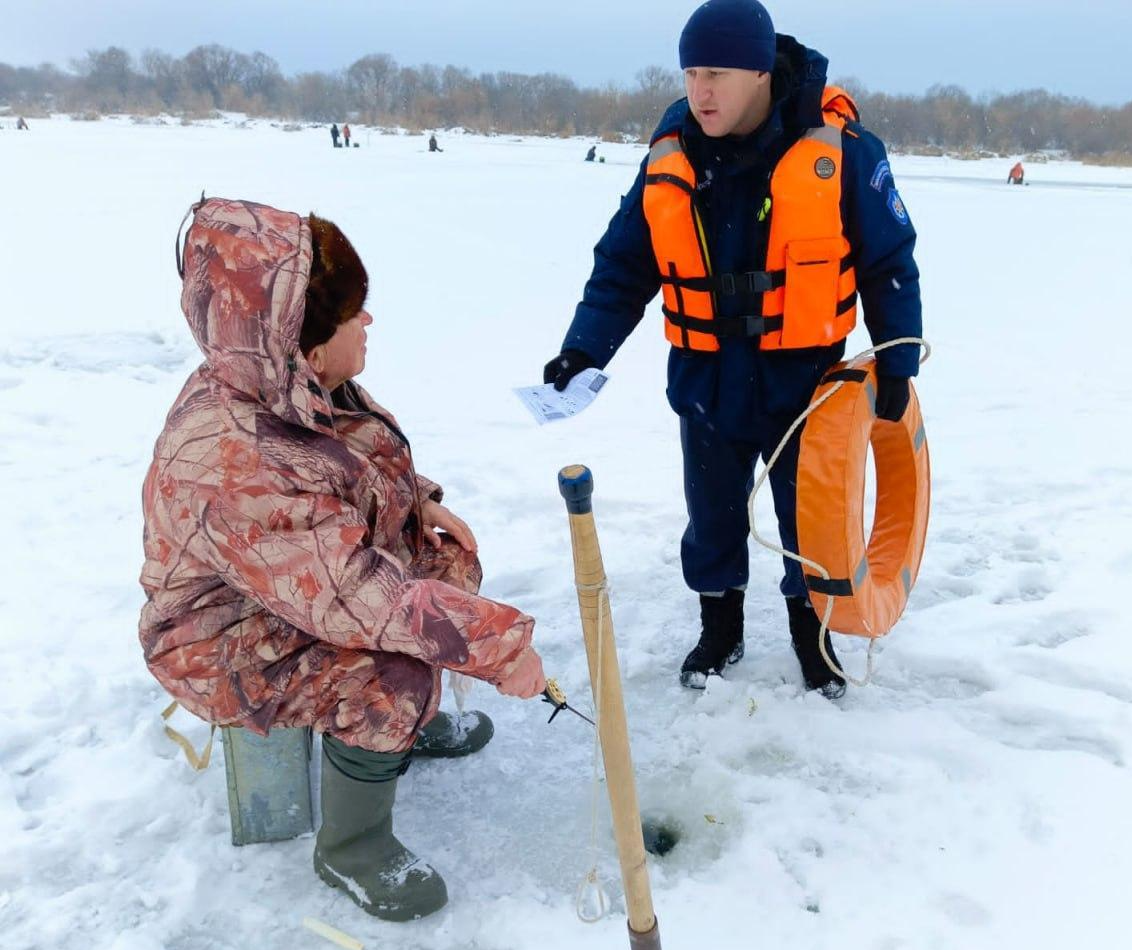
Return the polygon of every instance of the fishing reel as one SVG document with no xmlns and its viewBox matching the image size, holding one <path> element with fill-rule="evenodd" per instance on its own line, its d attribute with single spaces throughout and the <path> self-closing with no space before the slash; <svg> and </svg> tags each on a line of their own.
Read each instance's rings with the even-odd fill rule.
<svg viewBox="0 0 1132 950">
<path fill-rule="evenodd" d="M 594 721 L 569 705 L 564 692 L 554 678 L 547 678 L 546 687 L 541 695 L 542 701 L 551 705 L 555 708 L 546 722 L 551 723 L 562 710 L 568 710 L 592 725 L 595 725 Z"/>
</svg>

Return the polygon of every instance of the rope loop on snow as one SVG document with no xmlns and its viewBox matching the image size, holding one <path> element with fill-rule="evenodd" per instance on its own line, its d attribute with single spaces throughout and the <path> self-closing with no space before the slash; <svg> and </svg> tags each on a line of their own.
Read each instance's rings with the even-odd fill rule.
<svg viewBox="0 0 1132 950">
<path fill-rule="evenodd" d="M 168 721 L 180 705 L 178 701 L 174 700 L 161 712 L 161 717 L 164 723 L 164 733 L 182 749 L 187 762 L 196 771 L 202 771 L 209 765 L 216 727 L 215 723 L 210 725 L 210 733 L 208 741 L 200 753 L 196 752 L 191 743 L 184 735 L 168 725 Z"/>
</svg>

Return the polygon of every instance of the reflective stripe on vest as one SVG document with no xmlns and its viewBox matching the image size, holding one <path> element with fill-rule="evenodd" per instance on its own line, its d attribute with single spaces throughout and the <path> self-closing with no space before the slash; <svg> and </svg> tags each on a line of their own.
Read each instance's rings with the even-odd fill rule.
<svg viewBox="0 0 1132 950">
<path fill-rule="evenodd" d="M 642 202 L 661 276 L 666 337 L 673 346 L 703 351 L 718 351 L 720 336 L 758 337 L 761 350 L 788 349 L 830 345 L 845 338 L 856 324 L 856 285 L 840 212 L 843 116 L 827 108 L 824 126 L 809 130 L 785 153 L 772 174 L 770 228 L 764 271 L 714 275 L 700 215 L 694 203 L 695 174 L 677 133 L 660 138 L 651 147 Z M 761 313 L 739 318 L 719 318 L 716 295 L 738 290 L 762 301 Z M 839 92 L 830 87 L 824 100 L 829 104 Z"/>
</svg>

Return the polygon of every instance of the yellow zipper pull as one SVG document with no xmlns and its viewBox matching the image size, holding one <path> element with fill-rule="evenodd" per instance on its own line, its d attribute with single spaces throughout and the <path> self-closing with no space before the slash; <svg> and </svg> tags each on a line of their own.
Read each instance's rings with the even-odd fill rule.
<svg viewBox="0 0 1132 950">
<path fill-rule="evenodd" d="M 771 199 L 769 196 L 765 198 L 762 206 L 757 213 L 757 219 L 760 223 L 765 221 L 769 215 L 771 208 Z"/>
</svg>

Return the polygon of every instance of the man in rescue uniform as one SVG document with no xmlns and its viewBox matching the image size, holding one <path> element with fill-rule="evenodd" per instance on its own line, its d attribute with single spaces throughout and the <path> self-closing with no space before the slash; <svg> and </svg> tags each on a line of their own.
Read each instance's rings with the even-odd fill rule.
<svg viewBox="0 0 1132 950">
<path fill-rule="evenodd" d="M 776 35 L 769 14 L 757 0 L 709 0 L 694 11 L 680 37 L 679 50 L 687 96 L 669 107 L 651 139 L 649 155 L 595 250 L 595 265 L 558 356 L 545 365 L 544 380 L 561 390 L 575 374 L 592 365 L 604 368 L 642 318 L 647 303 L 662 289 L 665 332 L 670 348 L 667 398 L 680 419 L 688 524 L 680 548 L 685 582 L 700 598 L 702 631 L 679 671 L 681 684 L 696 689 L 744 655 L 743 602 L 749 567 L 747 502 L 757 458 L 767 460 L 828 369 L 841 358 L 859 306 L 873 343 L 922 334 L 919 277 L 913 254 L 916 234 L 894 183 L 883 144 L 859 124 L 851 97 L 826 85 L 827 59 L 785 35 Z M 794 648 L 806 687 L 836 699 L 846 686 L 819 656 L 819 624 L 798 562 L 784 558 L 783 594 Z M 905 412 L 919 349 L 909 343 L 878 353 L 877 416 L 895 421 Z M 770 475 L 782 546 L 797 551 L 795 492 L 799 437 L 796 433 Z"/>
</svg>

